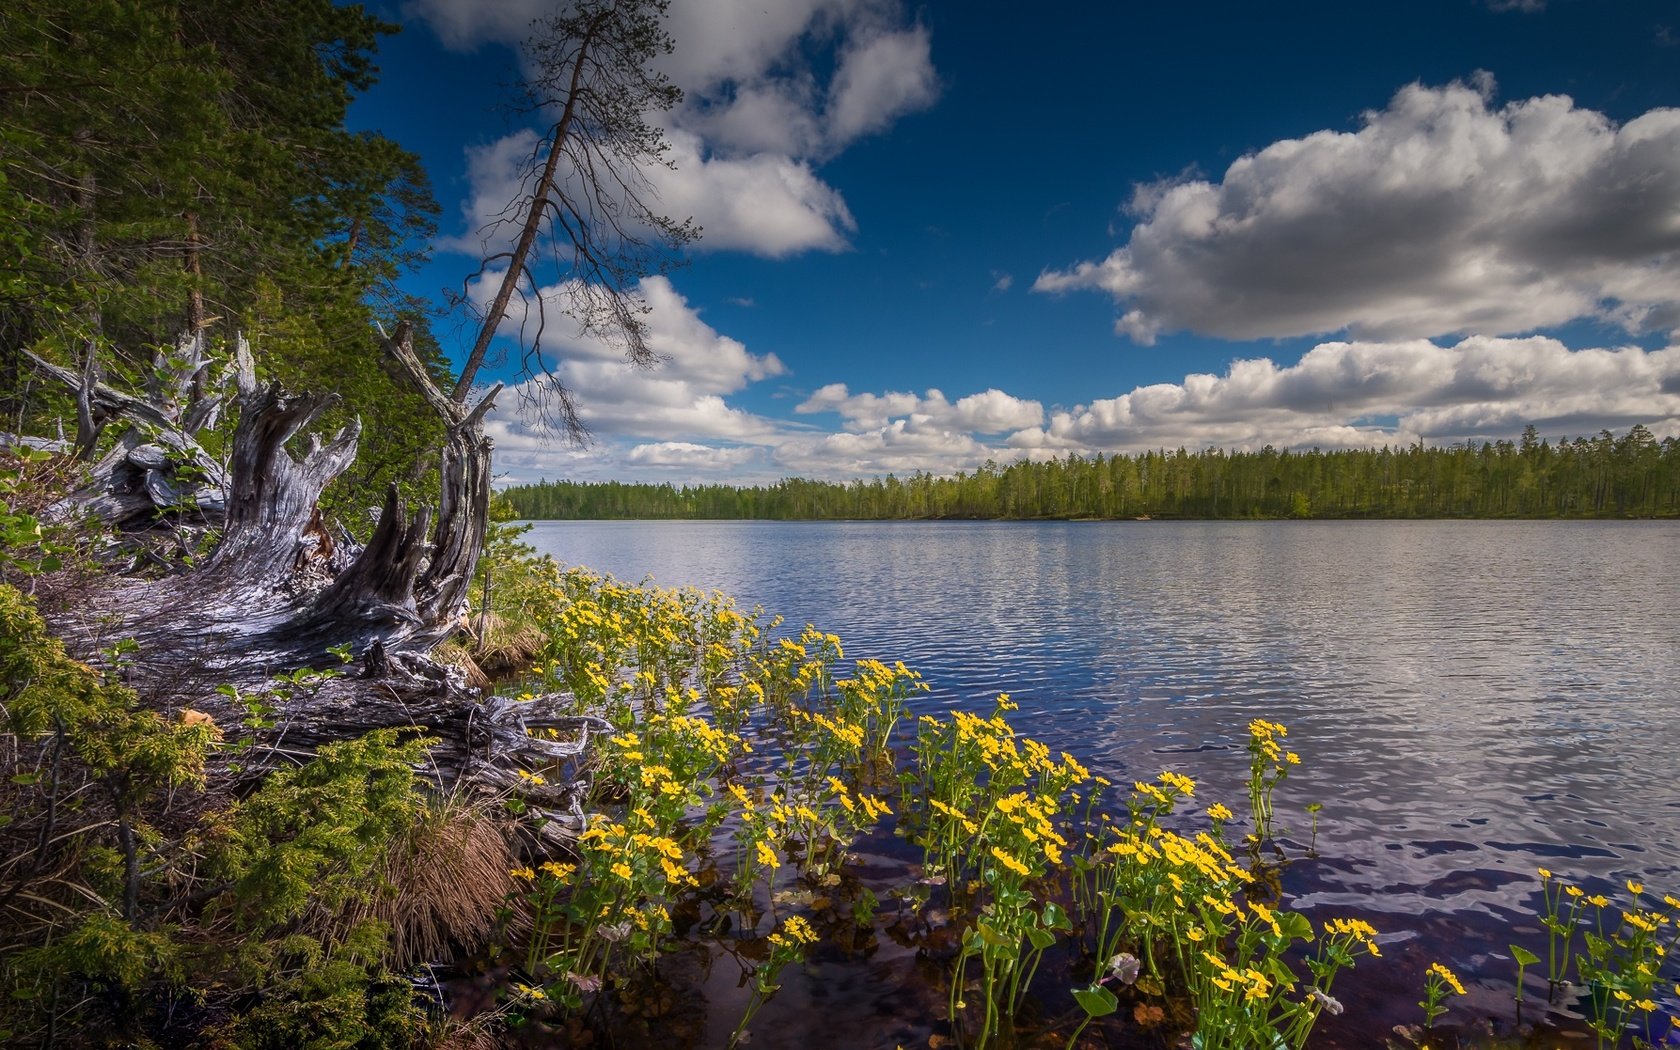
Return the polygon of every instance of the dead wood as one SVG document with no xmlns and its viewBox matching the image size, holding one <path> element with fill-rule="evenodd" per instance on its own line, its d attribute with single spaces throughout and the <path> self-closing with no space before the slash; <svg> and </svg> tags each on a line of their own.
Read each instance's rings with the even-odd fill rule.
<svg viewBox="0 0 1680 1050">
<path fill-rule="evenodd" d="M 129 672 L 136 683 L 208 714 L 226 728 L 248 720 L 252 695 L 268 698 L 247 775 L 311 754 L 322 745 L 384 728 L 405 728 L 439 741 L 430 758 L 440 783 L 522 795 L 551 836 L 582 824 L 582 766 L 592 735 L 611 728 L 602 719 L 567 715 L 556 696 L 523 703 L 497 697 L 484 700 L 459 671 L 425 655 L 460 624 L 488 521 L 491 446 L 482 425 L 499 386 L 469 408 L 442 394 L 415 354 L 408 324 L 382 340 L 382 349 L 446 423 L 438 506 L 410 509 L 392 488 L 373 534 L 361 548 L 334 542 L 317 509 L 321 492 L 354 461 L 360 432 L 354 423 L 325 440 L 308 430 L 335 398 L 330 395 L 290 394 L 277 383 L 259 384 L 248 348 L 239 344 L 232 365 L 238 420 L 226 466 L 202 475 L 222 495 L 193 501 L 205 518 L 220 510 L 221 539 L 201 567 L 157 580 L 120 579 L 56 616 L 56 626 L 84 656 L 121 637 L 140 645 Z M 179 502 L 178 474 L 164 474 L 169 463 L 208 460 L 195 436 L 214 413 L 191 407 L 202 377 L 202 340 L 183 340 L 180 367 L 138 399 L 43 362 L 46 372 L 73 386 L 78 398 L 129 424 L 131 434 L 97 464 L 89 483 L 68 506 L 137 525 L 160 509 L 159 494 Z M 275 680 L 300 668 L 325 669 L 341 664 L 331 649 L 355 655 L 356 671 L 298 687 Z M 232 696 L 215 691 L 222 683 L 236 686 Z"/>
</svg>

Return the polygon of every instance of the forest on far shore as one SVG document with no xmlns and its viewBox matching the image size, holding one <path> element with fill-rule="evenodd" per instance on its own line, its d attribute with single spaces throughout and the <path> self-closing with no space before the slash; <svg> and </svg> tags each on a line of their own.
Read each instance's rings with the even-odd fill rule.
<svg viewBox="0 0 1680 1050">
<path fill-rule="evenodd" d="M 1361 518 L 1648 518 L 1680 516 L 1680 438 L 1657 440 L 1647 427 L 1637 424 L 1619 437 L 1606 429 L 1594 438 L 1546 441 L 1530 425 L 1520 440 L 1355 450 L 1157 451 L 998 465 L 990 462 L 970 473 L 877 478 L 840 483 L 791 478 L 766 486 L 551 481 L 508 487 L 501 495 L 525 519 L 1049 519 L 1150 517 L 1204 519 Z"/>
</svg>

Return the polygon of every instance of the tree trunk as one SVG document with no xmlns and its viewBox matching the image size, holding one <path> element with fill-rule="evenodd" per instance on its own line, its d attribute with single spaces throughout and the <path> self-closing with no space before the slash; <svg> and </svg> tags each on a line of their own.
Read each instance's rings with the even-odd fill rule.
<svg viewBox="0 0 1680 1050">
<path fill-rule="evenodd" d="M 580 769 L 592 735 L 611 730 L 602 719 L 565 715 L 554 696 L 518 704 L 506 698 L 483 700 L 458 669 L 434 663 L 426 653 L 460 624 L 488 521 L 491 446 L 481 427 L 500 385 L 470 410 L 437 388 L 413 351 L 410 327 L 403 323 L 382 347 L 447 424 L 439 508 L 409 512 L 393 486 L 373 535 L 359 551 L 332 541 L 316 507 L 321 490 L 354 461 L 360 426 L 351 424 L 325 443 L 313 435 L 299 456 L 287 447 L 334 399 L 330 396 L 288 395 L 278 384 L 258 385 L 249 351 L 241 342 L 232 364 L 239 416 L 226 471 L 215 476 L 220 499 L 197 499 L 198 512 L 223 526 L 220 542 L 200 568 L 154 580 L 124 579 L 51 616 L 71 647 L 89 658 L 118 638 L 139 643 L 128 674 L 153 702 L 202 710 L 229 732 L 250 718 L 249 698 L 259 695 L 270 712 L 241 762 L 250 776 L 294 761 L 324 744 L 395 726 L 436 739 L 428 766 L 441 781 L 521 795 L 549 838 L 575 834 L 582 826 Z M 167 484 L 149 449 L 165 447 L 194 461 L 208 459 L 185 421 L 201 424 L 214 414 L 192 408 L 193 379 L 203 362 L 184 351 L 180 368 L 139 399 L 97 383 L 79 392 L 87 401 L 130 420 L 133 433 L 99 463 L 110 468 L 60 508 L 113 512 L 137 524 L 144 496 Z M 345 648 L 360 664 L 353 672 L 298 681 L 294 670 L 342 668 Z M 47 374 L 74 385 L 79 375 L 38 361 Z M 520 777 L 520 768 L 545 768 L 544 778 Z"/>
<path fill-rule="evenodd" d="M 392 651 L 427 651 L 453 629 L 462 614 L 487 525 L 491 446 L 481 426 L 499 386 L 470 410 L 440 393 L 414 353 L 407 323 L 383 341 L 384 349 L 448 424 L 439 512 L 408 515 L 393 489 L 374 535 L 359 552 L 333 542 L 316 508 L 323 488 L 353 463 L 361 430 L 353 423 L 324 443 L 313 434 L 299 455 L 287 446 L 336 400 L 332 395 L 289 395 L 277 384 L 259 385 L 248 349 L 241 343 L 233 361 L 239 419 L 225 472 L 198 445 L 195 434 L 215 415 L 191 401 L 192 380 L 204 363 L 193 355 L 140 399 L 97 383 L 77 390 L 89 402 L 131 420 L 134 429 L 95 468 L 91 478 L 58 512 L 91 511 L 129 525 L 185 499 L 169 463 L 187 462 L 207 480 L 189 501 L 205 519 L 222 527 L 221 539 L 202 568 L 156 580 L 125 580 L 83 602 L 62 627 L 88 653 L 114 639 L 131 637 L 141 645 L 138 672 L 184 684 L 258 684 L 276 673 L 337 663 L 328 648 L 346 645 L 359 654 L 378 644 Z M 40 363 L 49 374 L 73 385 L 80 379 L 68 370 Z M 189 336 L 182 343 L 202 349 L 202 338 Z"/>
</svg>

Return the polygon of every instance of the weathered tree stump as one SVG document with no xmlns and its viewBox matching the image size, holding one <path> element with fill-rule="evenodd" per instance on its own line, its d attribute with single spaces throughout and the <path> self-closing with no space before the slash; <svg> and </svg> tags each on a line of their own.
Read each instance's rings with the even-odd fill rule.
<svg viewBox="0 0 1680 1050">
<path fill-rule="evenodd" d="M 264 756 L 289 763 L 327 743 L 395 726 L 438 739 L 431 766 L 442 780 L 519 794 L 557 829 L 581 822 L 581 783 L 561 778 L 550 784 L 519 776 L 520 768 L 577 769 L 593 735 L 611 728 L 601 719 L 564 714 L 553 696 L 521 704 L 501 698 L 483 699 L 458 670 L 438 664 L 425 655 L 460 624 L 488 522 L 491 446 L 481 427 L 500 385 L 469 408 L 439 392 L 414 352 L 406 323 L 381 341 L 386 352 L 446 423 L 439 507 L 410 513 L 392 487 L 373 535 L 361 549 L 333 541 L 317 510 L 320 493 L 355 460 L 360 426 L 352 423 L 325 442 L 311 434 L 305 449 L 290 448 L 335 398 L 289 394 L 277 384 L 259 385 L 248 348 L 239 344 L 232 365 L 238 421 L 225 469 L 205 453 L 196 436 L 220 408 L 175 406 L 204 388 L 202 342 L 182 343 L 175 380 L 163 381 L 144 399 L 122 394 L 89 377 L 40 363 L 100 414 L 129 421 L 129 433 L 91 468 L 89 481 L 60 510 L 100 515 L 132 529 L 170 513 L 180 520 L 185 490 L 169 463 L 195 464 L 192 513 L 221 526 L 220 541 L 200 567 L 158 579 L 122 578 L 55 615 L 56 627 L 83 656 L 124 637 L 139 643 L 129 673 L 149 694 L 196 708 L 228 728 L 249 718 L 248 697 L 262 695 L 266 712 L 246 771 L 261 771 Z M 334 669 L 345 651 L 360 661 L 354 672 L 317 679 L 301 687 L 275 680 L 300 669 Z"/>
</svg>

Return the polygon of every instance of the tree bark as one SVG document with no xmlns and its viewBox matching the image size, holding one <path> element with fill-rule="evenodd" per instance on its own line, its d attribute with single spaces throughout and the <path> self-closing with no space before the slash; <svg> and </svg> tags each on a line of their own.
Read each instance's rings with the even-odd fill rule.
<svg viewBox="0 0 1680 1050">
<path fill-rule="evenodd" d="M 219 543 L 201 568 L 156 580 L 123 580 L 64 614 L 61 628 L 89 654 L 113 639 L 131 637 L 141 645 L 137 673 L 188 687 L 219 684 L 255 685 L 277 673 L 338 663 L 328 648 L 347 645 L 358 655 L 378 644 L 391 651 L 425 652 L 452 631 L 467 607 L 466 596 L 487 527 L 491 445 L 481 428 L 499 385 L 470 410 L 439 391 L 412 350 L 412 328 L 405 323 L 383 342 L 383 349 L 447 422 L 440 509 L 409 515 L 393 489 L 373 538 L 359 551 L 335 544 L 316 509 L 322 490 L 353 462 L 361 429 L 353 423 L 325 442 L 313 434 L 298 455 L 288 446 L 336 400 L 332 396 L 290 395 L 277 384 L 259 385 L 248 349 L 241 343 L 232 362 L 239 415 L 227 467 L 213 472 L 222 487 Z M 183 423 L 200 424 L 211 415 L 191 403 L 192 380 L 200 364 L 191 358 L 140 399 L 99 384 L 78 389 L 89 401 L 137 423 L 131 432 L 96 468 L 91 482 L 59 511 L 115 512 L 130 523 L 140 517 L 147 498 L 172 492 L 157 441 L 195 465 L 214 464 Z M 47 373 L 73 385 L 79 378 L 68 370 L 41 363 Z M 194 497 L 208 518 L 218 499 Z"/>
<path fill-rule="evenodd" d="M 438 508 L 408 509 L 393 486 L 374 533 L 359 550 L 332 542 L 317 510 L 318 495 L 354 461 L 360 430 L 354 423 L 324 442 L 314 435 L 299 453 L 289 447 L 333 400 L 330 396 L 290 395 L 277 384 L 258 384 L 248 348 L 240 343 L 232 366 L 239 416 L 218 502 L 199 503 L 206 516 L 220 506 L 221 541 L 201 567 L 157 580 L 123 579 L 50 617 L 72 648 L 89 658 L 116 639 L 132 638 L 140 645 L 127 674 L 153 702 L 201 710 L 230 732 L 250 718 L 249 697 L 261 696 L 268 711 L 241 761 L 247 776 L 294 763 L 324 744 L 395 726 L 437 740 L 427 766 L 446 785 L 522 795 L 543 836 L 557 841 L 582 830 L 589 741 L 612 727 L 602 719 L 566 714 L 558 695 L 520 703 L 504 697 L 481 698 L 460 670 L 433 662 L 426 653 L 460 624 L 488 522 L 491 447 L 482 423 L 500 386 L 469 409 L 436 387 L 413 350 L 411 328 L 404 323 L 382 345 L 447 425 Z M 161 377 L 142 399 L 96 383 L 80 391 L 87 400 L 131 421 L 131 433 L 150 435 L 151 443 L 126 439 L 101 462 L 113 467 L 71 502 L 83 510 L 113 510 L 135 521 L 134 492 L 113 493 L 121 470 L 141 470 L 164 433 L 177 455 L 204 455 L 183 420 L 208 418 L 190 407 L 198 359 L 186 353 L 175 375 Z M 300 683 L 293 671 L 342 669 L 344 646 L 359 663 L 350 674 L 329 674 Z M 38 362 L 47 374 L 74 385 L 76 373 Z M 544 777 L 519 776 L 520 770 L 539 768 Z"/>
</svg>

